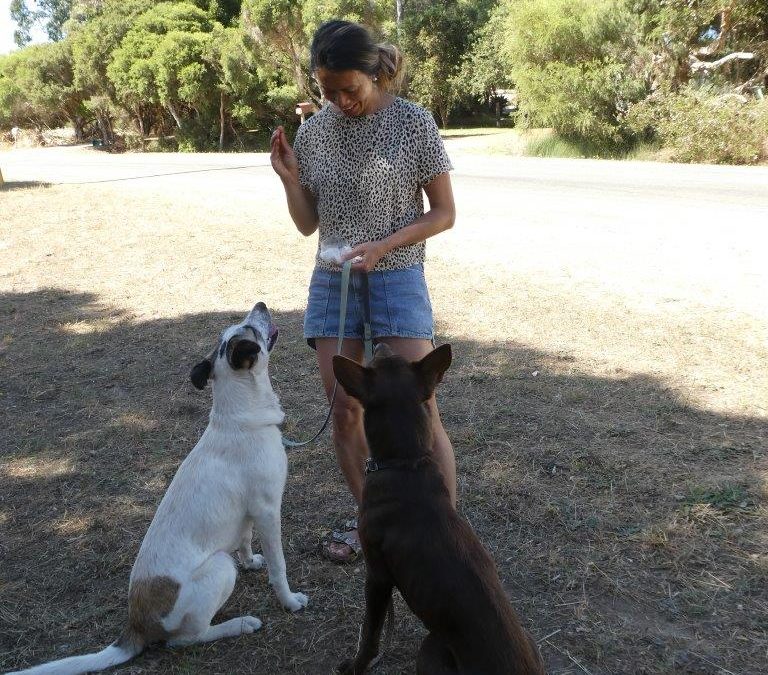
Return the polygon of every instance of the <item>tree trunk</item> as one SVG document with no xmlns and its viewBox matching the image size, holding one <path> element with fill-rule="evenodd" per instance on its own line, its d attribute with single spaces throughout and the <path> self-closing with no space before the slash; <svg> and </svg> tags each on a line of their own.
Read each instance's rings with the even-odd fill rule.
<svg viewBox="0 0 768 675">
<path fill-rule="evenodd" d="M 724 7 L 719 13 L 720 26 L 718 36 L 716 40 L 698 50 L 695 55 L 699 57 L 709 56 L 719 53 L 725 45 L 728 37 L 733 29 L 733 12 L 740 0 L 731 0 L 728 6 Z"/>
<path fill-rule="evenodd" d="M 75 140 L 78 142 L 82 142 L 84 138 L 84 131 L 85 121 L 80 115 L 76 115 L 73 120 L 73 124 L 75 133 Z"/>
<path fill-rule="evenodd" d="M 112 130 L 111 123 L 108 117 L 99 113 L 97 121 L 102 138 L 103 145 L 106 146 L 110 145 L 114 140 L 114 136 Z"/>
<path fill-rule="evenodd" d="M 136 118 L 137 122 L 141 136 L 143 141 L 147 134 L 142 113 L 140 106 L 135 110 Z"/>
<path fill-rule="evenodd" d="M 167 107 L 173 118 L 178 128 L 178 129 L 182 129 L 182 123 L 181 119 L 178 114 L 172 101 L 168 101 Z"/>
<path fill-rule="evenodd" d="M 242 141 L 234 126 L 232 116 L 228 114 L 227 119 L 227 125 L 229 130 L 230 136 L 241 150 L 245 148 Z"/>
<path fill-rule="evenodd" d="M 220 105 L 219 109 L 220 123 L 219 150 L 220 152 L 223 151 L 225 138 L 226 110 L 225 101 L 226 96 L 224 91 L 220 91 Z"/>
<path fill-rule="evenodd" d="M 288 45 L 294 73 L 294 75 L 297 86 L 304 97 L 320 105 L 320 100 L 316 97 L 307 83 L 302 64 L 302 59 L 292 40 L 290 40 Z"/>
<path fill-rule="evenodd" d="M 446 105 L 438 105 L 438 111 L 441 121 L 441 125 L 444 130 L 448 128 L 448 117 L 449 119 L 448 106 Z"/>
</svg>

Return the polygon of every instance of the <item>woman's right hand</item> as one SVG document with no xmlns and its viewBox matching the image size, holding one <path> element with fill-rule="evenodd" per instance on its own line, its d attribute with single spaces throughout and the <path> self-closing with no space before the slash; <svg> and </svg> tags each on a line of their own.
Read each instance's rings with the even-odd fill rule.
<svg viewBox="0 0 768 675">
<path fill-rule="evenodd" d="M 283 127 L 279 126 L 273 133 L 270 141 L 271 151 L 270 158 L 273 169 L 283 181 L 294 182 L 298 184 L 299 180 L 298 163 L 296 156 L 291 146 L 288 141 Z"/>
</svg>

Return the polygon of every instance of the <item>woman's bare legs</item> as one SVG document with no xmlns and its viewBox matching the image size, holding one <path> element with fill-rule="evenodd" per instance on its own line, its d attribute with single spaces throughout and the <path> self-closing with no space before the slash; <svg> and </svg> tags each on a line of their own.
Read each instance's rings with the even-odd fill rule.
<svg viewBox="0 0 768 675">
<path fill-rule="evenodd" d="M 354 399 L 348 396 L 342 387 L 338 385 L 332 415 L 333 441 L 338 463 L 347 484 L 358 506 L 361 504 L 365 461 L 368 456 L 368 450 L 363 428 L 362 406 Z M 316 338 L 317 357 L 322 381 L 329 401 L 330 401 L 336 380 L 333 372 L 332 359 L 337 352 L 338 338 Z M 361 340 L 344 339 L 341 354 L 361 363 L 363 357 L 363 344 Z"/>
</svg>

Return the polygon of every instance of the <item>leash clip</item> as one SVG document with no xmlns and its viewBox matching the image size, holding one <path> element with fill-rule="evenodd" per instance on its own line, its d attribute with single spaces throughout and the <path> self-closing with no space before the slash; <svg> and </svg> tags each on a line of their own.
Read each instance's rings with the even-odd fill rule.
<svg viewBox="0 0 768 675">
<path fill-rule="evenodd" d="M 366 459 L 365 466 L 365 474 L 377 471 L 379 468 L 374 458 L 370 457 Z"/>
</svg>

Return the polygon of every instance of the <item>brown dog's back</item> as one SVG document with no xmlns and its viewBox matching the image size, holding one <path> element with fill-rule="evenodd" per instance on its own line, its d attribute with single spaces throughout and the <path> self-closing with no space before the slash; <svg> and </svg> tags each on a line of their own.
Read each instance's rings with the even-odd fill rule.
<svg viewBox="0 0 768 675">
<path fill-rule="evenodd" d="M 539 657 L 511 607 L 492 559 L 468 524 L 452 507 L 440 473 L 432 461 L 413 471 L 380 471 L 370 475 L 366 482 L 364 504 L 359 522 L 361 539 L 368 564 L 376 567 L 376 575 L 385 569 L 409 606 L 440 644 L 447 648 L 455 660 L 457 672 L 482 674 L 543 673 Z"/>
</svg>

